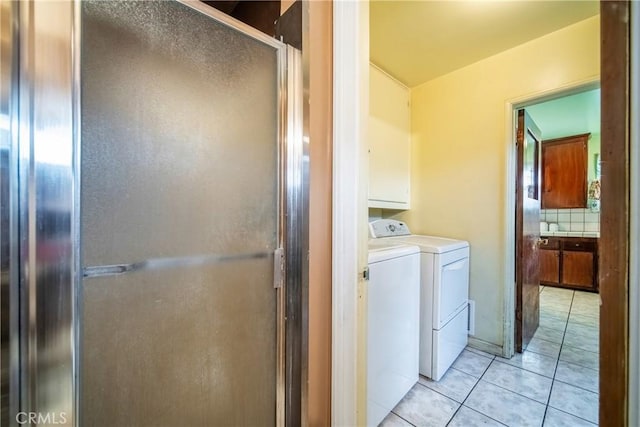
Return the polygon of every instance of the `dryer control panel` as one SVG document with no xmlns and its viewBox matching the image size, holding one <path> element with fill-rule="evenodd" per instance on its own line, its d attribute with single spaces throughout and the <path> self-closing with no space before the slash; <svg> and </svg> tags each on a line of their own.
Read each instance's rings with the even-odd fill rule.
<svg viewBox="0 0 640 427">
<path fill-rule="evenodd" d="M 407 225 L 403 222 L 391 219 L 382 219 L 378 220 L 372 221 L 369 224 L 369 233 L 371 238 L 377 238 L 399 236 L 406 236 L 411 234 Z"/>
</svg>

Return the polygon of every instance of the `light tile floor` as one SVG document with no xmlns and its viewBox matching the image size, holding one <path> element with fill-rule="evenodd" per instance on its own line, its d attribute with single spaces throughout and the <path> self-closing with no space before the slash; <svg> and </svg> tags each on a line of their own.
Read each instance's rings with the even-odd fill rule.
<svg viewBox="0 0 640 427">
<path fill-rule="evenodd" d="M 540 326 L 526 351 L 508 360 L 468 347 L 438 383 L 423 377 L 385 419 L 380 426 L 447 426 L 452 427 L 501 426 L 523 427 L 527 426 L 566 427 L 595 426 L 598 422 L 598 393 L 599 295 L 590 293 L 541 286 L 540 301 Z"/>
</svg>

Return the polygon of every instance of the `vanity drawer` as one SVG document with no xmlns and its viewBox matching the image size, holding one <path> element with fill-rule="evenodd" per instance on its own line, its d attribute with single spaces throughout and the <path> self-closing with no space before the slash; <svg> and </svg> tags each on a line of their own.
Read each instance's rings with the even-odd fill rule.
<svg viewBox="0 0 640 427">
<path fill-rule="evenodd" d="M 597 248 L 597 239 L 576 239 L 566 238 L 563 242 L 563 250 L 568 251 L 578 251 L 595 252 Z"/>
<path fill-rule="evenodd" d="M 560 239 L 551 237 L 547 238 L 548 237 L 542 237 L 542 241 L 540 245 L 540 249 L 549 250 L 556 250 L 560 248 Z"/>
</svg>

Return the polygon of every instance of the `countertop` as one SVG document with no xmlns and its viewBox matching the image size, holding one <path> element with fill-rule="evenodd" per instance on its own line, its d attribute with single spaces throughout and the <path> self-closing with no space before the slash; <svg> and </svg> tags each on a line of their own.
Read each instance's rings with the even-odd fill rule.
<svg viewBox="0 0 640 427">
<path fill-rule="evenodd" d="M 553 232 L 547 231 L 543 231 L 539 233 L 543 237 L 572 237 L 595 238 L 600 238 L 600 232 L 587 232 L 565 231 L 561 231 Z"/>
</svg>

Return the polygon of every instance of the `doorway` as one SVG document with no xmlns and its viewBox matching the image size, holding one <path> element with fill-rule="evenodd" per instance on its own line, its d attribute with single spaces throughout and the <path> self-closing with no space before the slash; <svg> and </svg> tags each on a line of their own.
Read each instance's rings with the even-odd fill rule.
<svg viewBox="0 0 640 427">
<path fill-rule="evenodd" d="M 603 93 L 607 90 L 611 97 L 602 103 L 612 106 L 611 116 L 607 117 L 608 112 L 603 114 L 603 121 L 610 120 L 609 124 L 618 123 L 614 126 L 616 140 L 612 154 L 623 157 L 616 161 L 617 170 L 611 168 L 610 172 L 618 178 L 623 193 L 628 186 L 628 181 L 625 177 L 628 170 L 628 154 L 625 147 L 627 139 L 623 131 L 626 127 L 628 93 L 625 88 L 628 77 L 628 64 L 629 52 L 625 50 L 628 45 L 628 2 L 603 2 L 601 16 L 604 30 L 602 40 L 607 40 L 602 51 L 602 63 L 607 65 L 607 70 L 602 71 Z M 629 269 L 625 259 L 628 234 L 628 221 L 616 221 L 614 212 L 622 213 L 626 212 L 626 206 L 618 202 L 610 207 L 612 224 L 622 245 L 622 253 L 613 255 L 616 261 L 615 273 L 610 280 L 613 292 L 619 292 L 617 296 L 611 295 L 610 306 L 604 301 L 606 310 L 622 311 L 611 318 L 610 327 L 614 332 L 618 356 L 614 356 L 616 360 L 621 360 L 610 371 L 612 375 L 608 382 L 617 384 L 615 396 L 621 396 L 620 400 L 603 392 L 603 400 L 612 401 L 603 405 L 613 404 L 612 409 L 600 411 L 601 416 L 610 421 L 615 419 L 614 425 L 623 425 L 626 414 L 626 392 L 621 391 L 626 388 L 627 377 L 625 364 L 626 356 L 626 308 L 629 301 L 623 300 L 629 285 L 625 273 Z M 337 31 L 346 31 L 350 35 L 358 32 L 361 27 L 366 27 L 367 9 L 359 17 L 355 12 L 343 21 L 336 21 Z M 362 109 L 355 109 L 345 115 L 355 123 L 351 128 L 337 134 L 336 145 L 348 144 L 354 141 L 351 131 L 362 126 Z M 357 70 L 359 66 L 351 64 L 345 69 L 336 66 L 336 81 L 343 82 Z M 337 190 L 346 190 L 352 197 L 345 198 L 350 201 L 354 198 L 366 199 L 366 191 L 362 189 L 358 191 L 345 185 L 338 186 Z M 344 278 L 350 289 L 356 289 L 356 282 L 349 277 L 350 269 L 343 268 L 338 271 L 339 278 Z M 334 305 L 338 315 L 353 316 L 356 312 L 352 306 L 345 307 Z M 502 125 L 512 130 L 513 106 L 514 102 L 507 106 L 507 120 Z M 342 239 L 346 239 L 353 244 L 359 240 L 355 231 L 338 234 Z M 504 272 L 509 288 L 513 290 L 513 270 Z M 337 167 L 336 175 L 348 174 L 351 167 L 346 165 Z M 506 207 L 505 219 L 514 214 L 514 203 Z M 343 369 L 356 359 L 355 355 L 335 368 Z M 513 302 L 505 312 L 505 318 L 510 319 L 513 314 Z M 352 153 L 349 164 L 357 164 L 359 160 L 357 153 Z M 350 323 L 347 333 L 357 334 L 357 326 Z M 357 382 L 353 378 L 349 391 L 355 390 Z M 351 397 L 351 393 L 340 393 L 336 396 L 339 401 L 341 396 Z M 512 235 L 504 244 L 512 246 L 514 241 Z M 355 211 L 350 217 L 355 222 L 359 218 Z M 338 201 L 336 209 L 349 205 Z M 513 194 L 513 185 L 509 185 L 507 194 Z M 355 138 L 359 147 L 365 142 Z M 367 44 L 362 42 L 362 49 L 367 50 Z M 513 230 L 513 223 L 508 223 L 508 229 Z M 514 264 L 512 258 L 504 264 Z M 358 92 L 354 89 L 351 93 L 357 96 Z M 503 234 L 508 235 L 511 231 L 505 230 Z M 512 139 L 508 138 L 511 145 Z"/>
<path fill-rule="evenodd" d="M 543 101 L 525 102 L 513 112 L 517 119 L 517 149 L 518 153 L 516 215 L 516 323 L 515 346 L 518 353 L 513 359 L 519 361 L 524 369 L 536 369 L 542 366 L 552 367 L 545 374 L 552 379 L 546 419 L 564 419 L 569 423 L 598 422 L 599 380 L 599 328 L 598 261 L 600 178 L 600 90 L 592 84 L 545 97 Z"/>
<path fill-rule="evenodd" d="M 516 254 L 516 313 L 515 348 L 519 353 L 525 348 L 538 327 L 538 284 L 598 293 L 598 242 L 600 226 L 600 101 L 600 89 L 591 84 L 553 95 L 546 94 L 543 101 L 535 100 L 523 103 L 515 113 L 517 146 Z M 527 153 L 536 159 L 527 161 Z M 535 201 L 535 212 L 531 209 Z"/>
<path fill-rule="evenodd" d="M 637 334 L 637 325 L 629 325 L 630 306 L 628 294 L 637 295 L 637 287 L 630 282 L 629 252 L 630 248 L 630 210 L 628 202 L 631 193 L 629 177 L 630 165 L 630 135 L 635 135 L 637 123 L 629 122 L 630 103 L 633 98 L 629 93 L 631 63 L 637 64 L 637 60 L 628 49 L 632 28 L 637 39 L 637 22 L 629 18 L 633 8 L 629 2 L 600 2 L 601 28 L 600 42 L 601 48 L 601 102 L 602 110 L 601 125 L 602 153 L 600 157 L 602 199 L 600 209 L 600 242 L 598 258 L 598 283 L 600 292 L 599 353 L 599 418 L 601 425 L 626 425 L 637 417 L 637 412 L 629 409 L 629 392 L 637 393 L 637 384 L 629 376 L 629 334 Z M 634 17 L 639 16 L 636 9 Z"/>
<path fill-rule="evenodd" d="M 630 37 L 630 31 L 633 26 L 629 24 L 630 4 L 626 2 L 601 2 L 601 49 L 602 131 L 601 182 L 602 194 L 606 194 L 600 205 L 600 245 L 598 260 L 600 297 L 599 348 L 599 419 L 603 425 L 627 425 L 630 416 L 636 416 L 635 412 L 629 410 L 629 332 L 638 330 L 629 324 L 629 291 L 636 292 L 629 281 L 630 215 L 628 202 L 630 193 L 629 172 L 630 168 L 629 121 L 630 97 L 619 94 L 629 95 L 630 67 L 631 56 L 627 48 Z"/>
</svg>

